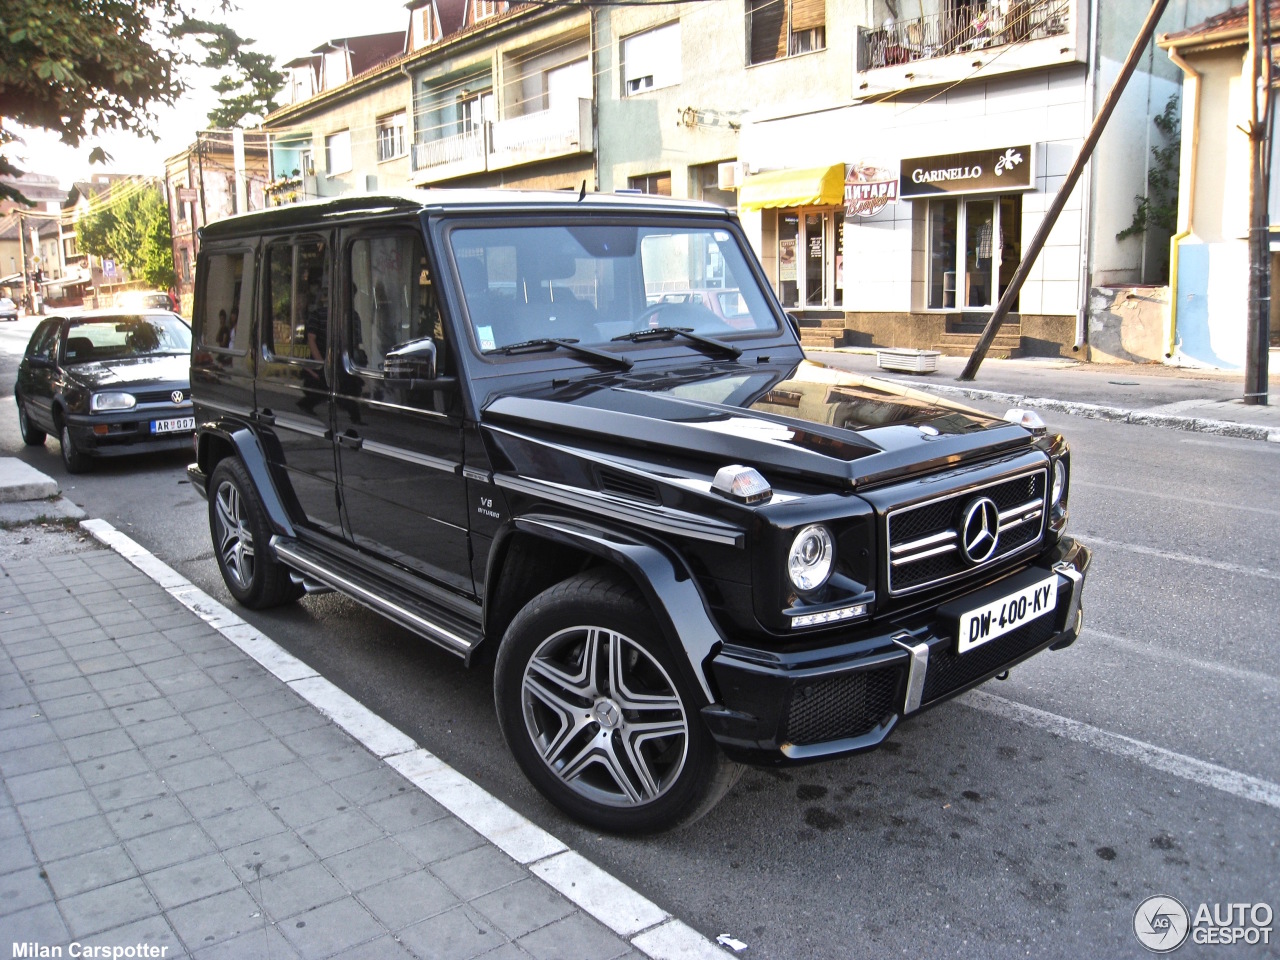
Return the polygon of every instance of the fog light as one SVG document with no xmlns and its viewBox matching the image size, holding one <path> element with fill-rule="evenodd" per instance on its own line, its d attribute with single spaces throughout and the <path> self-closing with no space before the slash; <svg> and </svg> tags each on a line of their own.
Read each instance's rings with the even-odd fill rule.
<svg viewBox="0 0 1280 960">
<path fill-rule="evenodd" d="M 95 424 L 93 427 L 93 433 L 100 436 L 109 434 L 110 426 L 106 424 Z"/>
<path fill-rule="evenodd" d="M 796 628 L 820 625 L 849 620 L 865 616 L 867 612 L 867 604 L 858 604 L 850 606 L 810 614 L 797 615 L 792 617 L 792 627 Z"/>
</svg>

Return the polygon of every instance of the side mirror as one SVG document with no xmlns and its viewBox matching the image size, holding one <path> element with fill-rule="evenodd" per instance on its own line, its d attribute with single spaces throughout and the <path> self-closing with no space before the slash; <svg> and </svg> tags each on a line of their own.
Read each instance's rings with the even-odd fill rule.
<svg viewBox="0 0 1280 960">
<path fill-rule="evenodd" d="M 386 385 L 391 388 L 410 391 L 445 390 L 455 387 L 457 383 L 456 377 L 439 377 L 437 363 L 438 349 L 433 339 L 423 338 L 398 345 L 386 354 L 383 367 Z"/>
<path fill-rule="evenodd" d="M 384 371 L 388 378 L 395 379 L 435 380 L 437 375 L 437 346 L 432 338 L 423 338 L 397 345 L 384 356 Z"/>
<path fill-rule="evenodd" d="M 38 369 L 49 369 L 54 366 L 53 362 L 48 358 L 43 356 L 32 356 L 27 359 L 29 368 Z"/>
</svg>

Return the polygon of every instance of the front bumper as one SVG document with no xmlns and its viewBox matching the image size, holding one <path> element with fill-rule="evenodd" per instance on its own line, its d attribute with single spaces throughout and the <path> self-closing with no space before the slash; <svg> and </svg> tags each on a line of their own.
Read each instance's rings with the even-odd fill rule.
<svg viewBox="0 0 1280 960">
<path fill-rule="evenodd" d="M 849 634 L 847 642 L 804 652 L 781 654 L 759 649 L 726 645 L 708 664 L 723 699 L 701 711 L 711 733 L 731 758 L 750 763 L 792 763 L 846 754 L 878 746 L 903 717 L 934 706 L 1003 672 L 1047 648 L 1060 649 L 1076 641 L 1083 623 L 1082 593 L 1091 553 L 1074 539 L 1066 538 L 1031 565 L 945 607 L 964 606 L 984 594 L 1005 593 L 1057 573 L 1055 609 L 965 653 L 956 653 L 955 620 L 937 609 L 909 615 L 896 622 Z"/>
<path fill-rule="evenodd" d="M 147 409 L 94 414 L 90 415 L 76 414 L 67 416 L 67 424 L 77 449 L 89 456 L 110 457 L 190 448 L 194 429 L 158 434 L 152 433 L 151 426 L 154 421 L 193 417 L 193 409 L 190 403 L 161 410 Z"/>
</svg>

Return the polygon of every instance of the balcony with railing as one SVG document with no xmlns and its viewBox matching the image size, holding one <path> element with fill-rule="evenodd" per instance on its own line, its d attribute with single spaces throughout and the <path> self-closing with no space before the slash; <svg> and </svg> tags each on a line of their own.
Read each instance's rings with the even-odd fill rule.
<svg viewBox="0 0 1280 960">
<path fill-rule="evenodd" d="M 413 144 L 412 149 L 412 165 L 414 181 L 419 184 L 444 181 L 455 177 L 484 172 L 487 168 L 487 137 L 488 123 L 452 135 L 440 137 Z"/>
<path fill-rule="evenodd" d="M 489 169 L 500 169 L 536 161 L 590 152 L 593 148 L 592 103 L 590 99 L 582 98 L 569 101 L 566 105 L 496 121 L 491 126 Z"/>
<path fill-rule="evenodd" d="M 963 59 L 963 70 L 990 64 L 994 73 L 1075 59 L 1076 39 L 1071 15 L 1077 0 L 995 0 L 986 4 L 957 4 L 937 14 L 910 19 L 888 19 L 881 27 L 858 29 L 856 69 L 860 75 L 874 72 L 891 74 L 906 82 L 898 83 L 879 74 L 875 83 L 863 83 L 863 89 L 888 85 L 907 86 L 912 80 L 929 82 L 962 79 L 962 74 L 942 63 L 921 63 L 952 58 Z"/>
</svg>

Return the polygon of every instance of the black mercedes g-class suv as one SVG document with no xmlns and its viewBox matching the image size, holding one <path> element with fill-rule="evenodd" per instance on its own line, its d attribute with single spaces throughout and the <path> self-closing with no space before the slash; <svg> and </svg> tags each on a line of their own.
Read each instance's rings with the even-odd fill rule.
<svg viewBox="0 0 1280 960">
<path fill-rule="evenodd" d="M 731 786 L 743 763 L 785 764 L 843 755 L 880 744 L 900 720 L 1078 636 L 1089 551 L 1066 536 L 1069 448 L 1031 413 L 1002 420 L 889 383 L 849 376 L 809 362 L 732 213 L 709 205 L 638 196 L 436 190 L 399 195 L 350 196 L 238 216 L 202 228 L 191 371 L 198 432 L 191 480 L 205 494 L 216 557 L 232 596 L 253 609 L 293 601 L 310 589 L 337 589 L 468 661 L 493 656 L 499 725 L 519 765 L 548 799 L 587 824 L 616 832 L 660 829 L 701 815 Z"/>
</svg>

